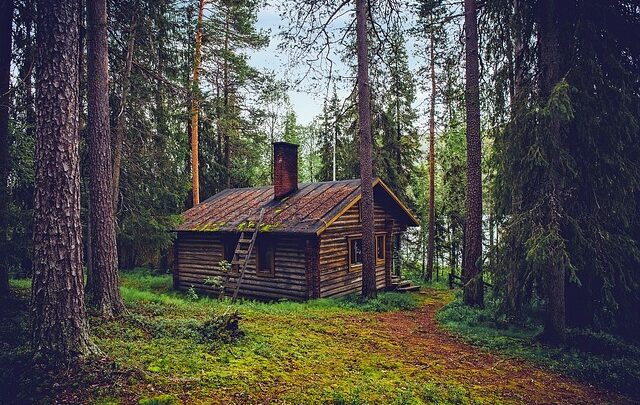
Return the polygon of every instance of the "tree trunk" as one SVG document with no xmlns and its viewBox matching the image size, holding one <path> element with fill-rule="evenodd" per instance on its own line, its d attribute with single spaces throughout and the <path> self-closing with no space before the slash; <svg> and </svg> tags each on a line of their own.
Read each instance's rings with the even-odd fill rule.
<svg viewBox="0 0 640 405">
<path fill-rule="evenodd" d="M 482 194 L 481 161 L 480 115 L 479 96 L 479 63 L 476 0 L 464 0 L 465 22 L 465 45 L 466 67 L 465 96 L 467 129 L 466 133 L 467 143 L 467 178 L 466 223 L 463 277 L 464 285 L 464 303 L 473 306 L 483 306 L 483 287 L 481 267 L 482 243 Z"/>
<path fill-rule="evenodd" d="M 9 140 L 9 107 L 11 100 L 9 93 L 12 49 L 12 40 L 13 0 L 0 1 L 0 126 L 0 296 L 6 296 L 9 292 L 8 258 L 5 256 L 8 251 L 7 240 L 9 192 L 8 183 L 8 177 L 10 169 Z"/>
<path fill-rule="evenodd" d="M 556 5 L 556 0 L 543 0 L 539 18 L 538 31 L 540 86 L 541 104 L 545 106 L 556 85 L 560 80 L 559 55 L 559 35 Z M 543 279 L 546 296 L 546 314 L 543 335 L 546 340 L 554 342 L 564 341 L 566 333 L 565 300 L 565 271 L 561 264 L 554 260 L 549 260 L 549 267 L 543 275 Z M 549 215 L 547 227 L 558 229 L 559 223 L 557 201 L 558 201 L 557 188 L 554 177 L 550 175 L 548 195 Z M 550 116 L 547 137 L 559 137 L 561 128 L 557 117 Z M 550 167 L 557 166 L 556 156 L 551 156 Z"/>
<path fill-rule="evenodd" d="M 229 47 L 229 12 L 228 9 L 225 18 L 224 45 L 224 54 L 223 81 L 223 106 L 224 110 L 223 115 L 224 147 L 225 186 L 228 189 L 231 185 L 230 148 L 230 120 L 231 114 L 230 95 L 229 72 L 229 63 L 228 59 Z"/>
<path fill-rule="evenodd" d="M 32 289 L 32 343 L 34 351 L 42 360 L 67 362 L 91 353 L 94 346 L 90 343 L 84 301 L 81 247 L 79 146 L 78 121 L 78 25 L 79 11 L 78 2 L 57 0 L 37 0 L 37 31 L 36 132 L 34 228 L 33 246 L 34 252 L 34 263 Z"/>
<path fill-rule="evenodd" d="M 512 88 L 511 111 L 513 115 L 516 109 L 519 104 L 519 100 L 522 95 L 522 89 L 525 75 L 524 56 L 525 58 L 524 49 L 525 33 L 524 26 L 523 7 L 522 0 L 514 0 L 513 7 L 513 20 L 512 27 L 514 50 L 513 83 Z"/>
<path fill-rule="evenodd" d="M 130 80 L 135 42 L 136 15 L 133 15 L 130 26 L 125 65 L 122 81 L 122 87 L 120 99 L 120 105 L 115 124 L 113 140 L 114 147 L 113 166 L 113 191 L 112 195 L 113 200 L 114 212 L 117 211 L 119 196 L 119 189 L 121 169 L 122 151 L 124 136 L 124 112 L 126 107 L 128 94 L 130 85 Z"/>
<path fill-rule="evenodd" d="M 195 56 L 192 87 L 191 120 L 191 160 L 192 186 L 193 206 L 197 205 L 200 201 L 199 192 L 199 164 L 198 160 L 199 156 L 198 137 L 199 107 L 199 74 L 201 59 L 201 52 L 202 30 L 205 0 L 199 0 L 198 19 L 196 33 Z"/>
<path fill-rule="evenodd" d="M 91 236 L 90 240 L 92 252 L 91 263 L 92 272 L 91 283 L 87 285 L 87 301 L 104 316 L 111 317 L 124 311 L 124 304 L 120 295 L 118 283 L 118 269 L 115 224 L 113 209 L 113 198 L 110 125 L 108 88 L 109 84 L 108 67 L 107 8 L 106 0 L 88 0 L 86 4 L 87 8 L 87 74 L 88 130 L 90 209 Z"/>
<path fill-rule="evenodd" d="M 430 57 L 431 83 L 430 106 L 429 129 L 429 224 L 427 258 L 427 270 L 426 279 L 431 281 L 433 276 L 435 237 L 435 102 L 436 98 L 435 94 L 436 90 L 435 65 L 435 40 L 433 30 L 434 28 L 432 24 L 430 36 Z"/>
<path fill-rule="evenodd" d="M 368 4 L 366 0 L 356 0 L 356 28 L 357 70 L 358 112 L 358 125 L 360 144 L 360 164 L 361 186 L 362 258 L 362 296 L 366 298 L 375 297 L 377 293 L 376 286 L 375 250 L 374 231 L 374 213 L 372 175 L 372 162 L 371 153 L 372 145 L 371 124 L 370 93 L 368 73 L 368 56 L 367 23 Z"/>
</svg>

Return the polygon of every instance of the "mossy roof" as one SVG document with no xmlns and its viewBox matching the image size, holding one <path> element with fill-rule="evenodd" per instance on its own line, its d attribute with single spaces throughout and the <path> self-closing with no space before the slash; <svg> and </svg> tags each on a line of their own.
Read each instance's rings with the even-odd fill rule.
<svg viewBox="0 0 640 405">
<path fill-rule="evenodd" d="M 300 183 L 297 190 L 283 199 L 273 200 L 273 186 L 246 188 L 226 189 L 204 201 L 183 213 L 183 223 L 175 230 L 180 231 L 221 232 L 237 232 L 254 228 L 261 209 L 265 209 L 260 231 L 265 232 L 319 234 L 347 209 L 360 200 L 360 180 L 352 180 L 306 183 Z M 398 216 L 410 226 L 417 226 L 418 222 L 413 215 L 381 180 L 377 178 L 373 180 L 375 192 L 373 198 L 384 200 L 386 204 L 391 204 Z"/>
</svg>

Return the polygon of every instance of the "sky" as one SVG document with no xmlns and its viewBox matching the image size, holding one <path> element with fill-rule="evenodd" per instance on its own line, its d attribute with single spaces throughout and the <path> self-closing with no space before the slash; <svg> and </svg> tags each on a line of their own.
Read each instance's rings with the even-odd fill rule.
<svg viewBox="0 0 640 405">
<path fill-rule="evenodd" d="M 258 15 L 257 28 L 270 31 L 270 42 L 269 46 L 250 55 L 251 64 L 258 68 L 274 71 L 278 79 L 296 79 L 300 73 L 300 70 L 288 71 L 288 56 L 277 48 L 279 41 L 279 26 L 284 24 L 275 5 L 269 4 L 261 9 Z M 293 89 L 289 91 L 289 96 L 292 107 L 298 117 L 298 123 L 305 125 L 310 123 L 314 117 L 321 113 L 323 104 L 324 94 L 316 94 L 303 90 L 310 84 L 303 82 L 300 89 Z M 420 62 L 415 56 L 417 44 L 410 37 L 406 47 L 409 57 L 409 65 L 412 70 L 416 71 Z M 424 112 L 426 93 L 419 88 L 417 92 L 416 106 L 419 112 Z M 337 70 L 345 70 L 346 66 L 337 57 L 335 61 Z M 346 97 L 349 90 L 345 89 L 338 89 L 338 97 Z M 406 18 L 407 24 L 412 24 L 412 18 Z"/>
<path fill-rule="evenodd" d="M 288 56 L 277 49 L 279 41 L 278 33 L 279 27 L 282 23 L 279 13 L 275 6 L 271 5 L 267 5 L 259 12 L 257 27 L 264 30 L 270 30 L 270 43 L 268 47 L 253 53 L 250 57 L 253 66 L 267 70 L 275 71 L 277 78 L 282 79 L 289 79 L 293 73 L 287 72 Z M 293 108 L 296 113 L 299 123 L 305 125 L 310 123 L 315 116 L 321 113 L 323 100 L 322 96 L 303 91 L 290 90 L 289 95 L 290 101 Z"/>
</svg>

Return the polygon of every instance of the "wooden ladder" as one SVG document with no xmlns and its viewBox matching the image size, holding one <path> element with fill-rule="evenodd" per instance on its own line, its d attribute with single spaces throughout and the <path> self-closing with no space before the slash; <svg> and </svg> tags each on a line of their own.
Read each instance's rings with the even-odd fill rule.
<svg viewBox="0 0 640 405">
<path fill-rule="evenodd" d="M 248 238 L 249 231 L 242 231 L 235 250 L 233 259 L 231 263 L 232 268 L 229 270 L 222 292 L 223 294 L 229 282 L 231 270 L 237 265 L 240 270 L 236 281 L 236 285 L 233 291 L 232 302 L 235 302 L 248 264 L 249 259 L 255 244 L 264 213 L 265 209 L 263 207 L 260 212 L 258 221 L 256 222 L 255 227 L 250 238 Z"/>
</svg>

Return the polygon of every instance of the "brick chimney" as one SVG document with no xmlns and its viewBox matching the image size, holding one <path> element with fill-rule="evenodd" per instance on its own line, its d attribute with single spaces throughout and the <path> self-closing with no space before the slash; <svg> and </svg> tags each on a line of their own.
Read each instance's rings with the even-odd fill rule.
<svg viewBox="0 0 640 405">
<path fill-rule="evenodd" d="M 274 199 L 281 199 L 289 195 L 298 189 L 298 145 L 284 142 L 273 142 L 273 148 L 274 162 L 273 171 L 274 193 Z"/>
</svg>

